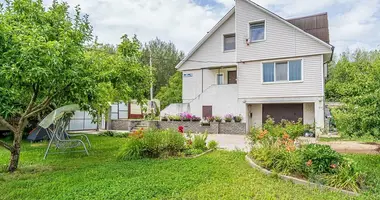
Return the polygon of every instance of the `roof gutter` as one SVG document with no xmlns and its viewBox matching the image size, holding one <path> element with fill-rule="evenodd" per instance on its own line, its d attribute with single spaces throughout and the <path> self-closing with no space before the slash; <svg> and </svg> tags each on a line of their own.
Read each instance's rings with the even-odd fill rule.
<svg viewBox="0 0 380 200">
<path fill-rule="evenodd" d="M 335 47 L 333 46 L 331 47 L 332 53 L 330 58 L 331 59 L 327 61 L 323 64 L 326 64 L 332 62 L 335 49 Z"/>
</svg>

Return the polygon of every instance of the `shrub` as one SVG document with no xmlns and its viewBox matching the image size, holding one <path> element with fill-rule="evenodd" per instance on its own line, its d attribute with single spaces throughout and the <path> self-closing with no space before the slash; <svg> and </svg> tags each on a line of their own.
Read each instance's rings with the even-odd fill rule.
<svg viewBox="0 0 380 200">
<path fill-rule="evenodd" d="M 149 130 L 144 132 L 143 130 L 138 130 L 140 131 L 135 131 L 127 141 L 125 145 L 121 150 L 118 157 L 125 160 L 136 159 L 144 157 L 153 158 L 172 156 L 177 155 L 185 149 L 185 138 L 182 134 L 172 130 L 158 131 L 160 130 Z"/>
<path fill-rule="evenodd" d="M 129 133 L 125 132 L 116 132 L 110 131 L 106 131 L 101 133 L 100 132 L 99 136 L 110 137 L 114 137 L 125 138 L 129 136 Z"/>
<path fill-rule="evenodd" d="M 218 142 L 214 141 L 216 140 L 212 140 L 207 144 L 207 148 L 210 149 L 214 150 L 217 149 L 218 145 L 219 145 Z"/>
<path fill-rule="evenodd" d="M 122 148 L 118 155 L 117 154 L 118 159 L 127 160 L 141 159 L 143 156 L 143 150 L 144 148 L 142 143 L 139 139 L 134 137 L 129 137 L 131 138 L 128 138 L 125 144 Z"/>
<path fill-rule="evenodd" d="M 204 134 L 195 135 L 192 143 L 192 147 L 195 149 L 205 150 L 207 149 L 206 142 L 208 135 L 206 134 L 208 133 Z"/>
<path fill-rule="evenodd" d="M 236 116 L 234 116 L 234 120 L 235 122 L 240 123 L 242 121 L 243 117 L 240 115 Z"/>
<path fill-rule="evenodd" d="M 161 119 L 161 121 L 168 121 L 168 116 L 162 116 Z"/>
<path fill-rule="evenodd" d="M 302 153 L 302 160 L 304 164 L 304 168 L 306 175 L 307 173 L 310 177 L 316 174 L 329 173 L 333 173 L 334 169 L 330 166 L 335 166 L 333 165 L 339 166 L 343 161 L 343 157 L 329 146 L 325 145 L 314 144 L 310 144 L 308 145 L 307 145 L 301 149 Z"/>
<path fill-rule="evenodd" d="M 233 118 L 233 115 L 231 114 L 227 114 L 227 116 L 226 114 L 224 118 L 225 122 L 231 122 Z"/>
</svg>

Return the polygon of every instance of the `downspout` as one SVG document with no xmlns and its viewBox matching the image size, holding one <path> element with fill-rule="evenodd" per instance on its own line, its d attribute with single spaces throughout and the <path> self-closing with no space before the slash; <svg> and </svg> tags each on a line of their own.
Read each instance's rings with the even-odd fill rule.
<svg viewBox="0 0 380 200">
<path fill-rule="evenodd" d="M 202 94 L 204 91 L 204 79 L 203 81 L 204 77 L 203 72 L 204 69 L 202 67 Z"/>
</svg>

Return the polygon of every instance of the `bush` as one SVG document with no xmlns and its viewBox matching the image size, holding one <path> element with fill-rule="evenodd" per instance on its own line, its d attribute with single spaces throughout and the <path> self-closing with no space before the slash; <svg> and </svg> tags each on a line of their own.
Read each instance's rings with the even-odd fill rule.
<svg viewBox="0 0 380 200">
<path fill-rule="evenodd" d="M 192 147 L 195 149 L 205 150 L 207 149 L 206 142 L 208 135 L 206 134 L 198 134 L 200 135 L 195 135 L 192 143 Z"/>
<path fill-rule="evenodd" d="M 199 149 L 197 149 L 189 148 L 191 149 L 187 149 L 184 151 L 185 155 L 189 156 L 193 155 L 197 155 L 203 153 L 203 150 Z"/>
<path fill-rule="evenodd" d="M 108 137 L 114 137 L 125 138 L 129 136 L 129 133 L 127 132 L 116 132 L 110 131 L 106 131 L 101 133 L 100 132 L 99 136 Z"/>
<path fill-rule="evenodd" d="M 131 137 L 127 139 L 126 143 L 122 148 L 118 155 L 117 154 L 118 159 L 127 160 L 141 159 L 143 156 L 143 150 L 144 148 L 142 143 L 139 139 L 134 137 Z"/>
<path fill-rule="evenodd" d="M 335 151 L 329 146 L 325 145 L 313 144 L 307 145 L 297 149 L 294 142 L 294 138 L 306 129 L 299 121 L 295 123 L 284 121 L 280 124 L 275 124 L 272 119 L 268 119 L 262 129 L 258 128 L 252 128 L 249 137 L 253 145 L 250 155 L 263 167 L 276 172 L 288 175 L 288 174 L 306 178 L 313 182 L 316 182 L 343 189 L 354 191 L 360 190 L 364 184 L 364 175 L 356 171 L 352 163 L 347 160 L 340 154 Z"/>
<path fill-rule="evenodd" d="M 218 142 L 214 141 L 216 140 L 212 140 L 207 144 L 207 148 L 210 149 L 214 150 L 217 149 L 218 145 L 219 145 Z"/>
<path fill-rule="evenodd" d="M 120 152 L 118 157 L 125 160 L 136 159 L 144 157 L 151 158 L 155 158 L 179 155 L 185 148 L 185 138 L 182 134 L 172 130 L 158 131 L 160 130 L 149 130 L 144 132 L 142 129 L 133 133 L 130 138 L 128 138 L 127 142 Z"/>
<path fill-rule="evenodd" d="M 316 174 L 329 173 L 333 173 L 335 169 L 331 166 L 339 166 L 343 161 L 343 157 L 329 146 L 325 145 L 313 144 L 311 144 L 306 146 L 301 149 L 302 153 L 302 162 L 307 164 L 304 165 L 305 173 L 306 173 L 310 176 L 312 176 Z"/>
</svg>

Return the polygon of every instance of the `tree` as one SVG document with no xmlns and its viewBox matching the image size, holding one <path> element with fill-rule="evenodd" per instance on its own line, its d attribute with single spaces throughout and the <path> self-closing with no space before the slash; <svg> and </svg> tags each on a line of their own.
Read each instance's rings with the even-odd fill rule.
<svg viewBox="0 0 380 200">
<path fill-rule="evenodd" d="M 161 88 L 156 97 L 156 98 L 160 100 L 161 104 L 161 108 L 165 108 L 166 107 L 172 103 L 181 103 L 182 101 L 182 73 L 180 72 L 176 72 L 169 80 L 169 82 L 167 86 L 161 87 Z"/>
<path fill-rule="evenodd" d="M 55 2 L 45 11 L 42 1 L 18 0 L 10 0 L 0 11 L 0 100 L 1 104 L 0 123 L 14 133 L 14 140 L 12 145 L 0 141 L 0 145 L 10 151 L 11 155 L 8 171 L 14 172 L 18 166 L 22 133 L 29 119 L 44 110 L 53 102 L 67 102 L 80 101 L 80 94 L 86 94 L 86 90 L 83 90 L 88 82 L 82 77 L 86 77 L 86 70 L 83 63 L 84 53 L 84 44 L 91 39 L 92 29 L 86 15 L 82 16 L 79 7 L 76 7 L 73 20 L 69 17 L 68 4 Z M 16 118 L 18 122 L 13 125 L 7 122 L 11 118 Z"/>
<path fill-rule="evenodd" d="M 121 36 L 122 42 L 117 47 L 107 44 L 100 44 L 96 42 L 90 47 L 86 53 L 86 59 L 88 64 L 88 68 L 94 76 L 92 78 L 93 83 L 95 86 L 91 94 L 89 109 L 93 116 L 97 116 L 98 123 L 101 119 L 100 116 L 108 113 L 111 103 L 123 101 L 124 102 L 128 102 L 133 99 L 137 100 L 141 103 L 145 98 L 149 91 L 150 78 L 149 67 L 143 65 L 140 61 L 142 53 L 140 44 L 135 36 L 130 40 L 127 35 Z"/>
<path fill-rule="evenodd" d="M 80 8 L 76 7 L 74 17 L 70 17 L 67 3 L 59 3 L 55 0 L 50 8 L 45 9 L 41 0 L 32 1 L 28 0 L 10 0 L 0 11 L 0 124 L 7 127 L 14 135 L 13 145 L 0 140 L 0 145 L 11 152 L 11 157 L 8 169 L 11 173 L 17 169 L 19 161 L 21 142 L 23 130 L 30 118 L 45 110 L 49 105 L 54 104 L 60 106 L 71 103 L 80 104 L 82 108 L 88 110 L 95 115 L 104 112 L 110 102 L 135 98 L 142 100 L 147 92 L 149 79 L 148 68 L 140 64 L 141 47 L 134 48 L 134 42 L 124 37 L 120 46 L 116 49 L 109 45 L 101 45 L 87 46 L 92 40 L 92 28 L 88 20 L 88 16 L 80 14 Z M 16 118 L 17 122 L 12 125 L 8 120 Z M 120 52 L 129 52 L 124 54 Z"/>
<path fill-rule="evenodd" d="M 152 65 L 154 69 L 154 77 L 155 81 L 153 89 L 153 94 L 157 94 L 161 87 L 167 85 L 169 80 L 176 72 L 175 66 L 182 60 L 184 56 L 183 52 L 178 50 L 172 42 L 167 42 L 163 41 L 158 38 L 150 41 L 144 45 L 143 52 L 142 60 L 145 65 L 149 65 L 150 52 L 152 56 Z"/>
<path fill-rule="evenodd" d="M 377 138 L 380 138 L 380 78 L 380 52 L 376 51 L 369 52 L 360 50 L 358 50 L 351 54 L 348 52 L 343 53 L 341 57 L 332 70 L 329 80 L 326 85 L 326 93 L 330 99 L 332 97 L 336 100 L 341 102 L 345 105 L 332 111 L 335 119 L 337 127 L 340 132 L 349 136 L 369 136 Z"/>
</svg>

